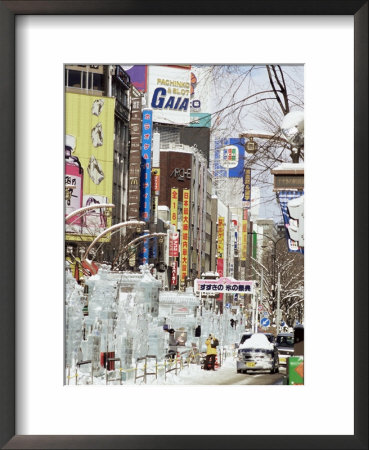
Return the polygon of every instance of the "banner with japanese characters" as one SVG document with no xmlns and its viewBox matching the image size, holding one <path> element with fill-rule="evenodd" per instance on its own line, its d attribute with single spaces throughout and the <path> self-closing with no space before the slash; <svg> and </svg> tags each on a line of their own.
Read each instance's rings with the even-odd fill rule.
<svg viewBox="0 0 369 450">
<path fill-rule="evenodd" d="M 188 272 L 188 254 L 189 232 L 190 205 L 190 189 L 183 189 L 183 202 L 182 223 L 181 246 L 181 252 L 180 281 L 184 282 Z"/>
<path fill-rule="evenodd" d="M 225 221 L 224 217 L 219 217 L 218 220 L 218 234 L 217 255 L 217 273 L 222 277 L 224 273 L 223 271 L 224 267 L 224 225 Z"/>
<path fill-rule="evenodd" d="M 175 228 L 177 231 L 178 223 L 178 189 L 176 188 L 171 188 L 171 207 L 170 211 L 171 223 Z"/>
<path fill-rule="evenodd" d="M 195 292 L 206 293 L 212 294 L 213 293 L 224 293 L 237 294 L 241 293 L 246 294 L 252 294 L 254 281 L 236 281 L 232 279 L 224 277 L 221 277 L 217 280 L 194 279 L 194 288 Z"/>
</svg>

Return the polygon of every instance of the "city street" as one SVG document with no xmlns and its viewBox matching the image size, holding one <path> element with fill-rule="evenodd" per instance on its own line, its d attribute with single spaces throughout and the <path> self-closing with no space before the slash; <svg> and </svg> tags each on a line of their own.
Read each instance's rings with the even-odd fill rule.
<svg viewBox="0 0 369 450">
<path fill-rule="evenodd" d="M 285 369 L 281 368 L 279 373 L 271 374 L 267 371 L 261 371 L 249 372 L 246 374 L 240 374 L 236 373 L 236 361 L 230 356 L 219 369 L 218 367 L 215 371 L 204 371 L 198 366 L 191 365 L 189 368 L 185 368 L 177 377 L 168 378 L 165 384 L 208 385 L 282 385 L 285 374 Z"/>
</svg>

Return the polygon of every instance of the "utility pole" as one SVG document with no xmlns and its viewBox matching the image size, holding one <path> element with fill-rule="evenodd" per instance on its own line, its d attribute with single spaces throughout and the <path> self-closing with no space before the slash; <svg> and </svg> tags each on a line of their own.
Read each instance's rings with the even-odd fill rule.
<svg viewBox="0 0 369 450">
<path fill-rule="evenodd" d="M 278 272 L 277 291 L 277 313 L 276 324 L 276 328 L 277 334 L 279 334 L 280 320 L 280 272 Z"/>
</svg>

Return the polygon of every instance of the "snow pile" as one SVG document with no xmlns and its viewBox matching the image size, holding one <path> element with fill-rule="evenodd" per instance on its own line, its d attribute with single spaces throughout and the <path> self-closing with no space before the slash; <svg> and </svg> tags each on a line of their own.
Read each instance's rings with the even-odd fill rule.
<svg viewBox="0 0 369 450">
<path fill-rule="evenodd" d="M 273 350 L 273 344 L 269 342 L 267 337 L 264 335 L 260 333 L 255 333 L 257 334 L 254 334 L 242 344 L 239 348 L 252 349 L 260 349 Z"/>
</svg>

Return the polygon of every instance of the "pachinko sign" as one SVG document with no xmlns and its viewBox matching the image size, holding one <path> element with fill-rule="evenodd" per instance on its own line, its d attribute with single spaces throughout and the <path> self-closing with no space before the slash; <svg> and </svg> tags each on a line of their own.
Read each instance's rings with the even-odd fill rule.
<svg viewBox="0 0 369 450">
<path fill-rule="evenodd" d="M 194 288 L 195 292 L 206 293 L 227 293 L 236 294 L 240 293 L 247 294 L 253 294 L 253 281 L 234 281 L 225 277 L 221 277 L 217 280 L 194 279 Z"/>
<path fill-rule="evenodd" d="M 73 93 L 66 93 L 65 99 L 66 105 L 65 128 L 66 135 L 65 142 L 65 214 L 67 215 L 82 207 L 108 203 L 112 203 L 113 169 L 114 121 L 115 98 L 111 98 L 77 94 Z M 90 209 L 84 216 L 75 216 L 66 222 L 66 240 L 81 240 L 88 241 L 111 225 L 111 218 L 103 208 Z M 110 235 L 106 235 L 100 241 L 110 241 Z"/>
<path fill-rule="evenodd" d="M 182 224 L 181 247 L 181 257 L 180 278 L 181 282 L 184 282 L 187 275 L 188 269 L 188 252 L 189 234 L 190 202 L 190 189 L 183 189 L 183 201 Z"/>
<path fill-rule="evenodd" d="M 153 121 L 156 122 L 187 125 L 190 121 L 190 100 L 191 84 L 190 79 L 191 73 L 189 67 L 155 66 L 148 66 L 148 96 L 150 108 L 153 110 Z"/>
</svg>

